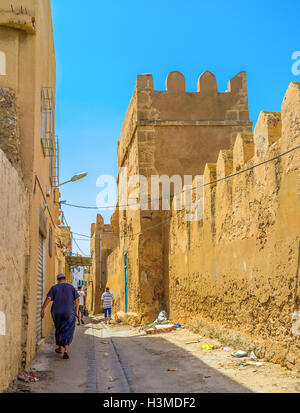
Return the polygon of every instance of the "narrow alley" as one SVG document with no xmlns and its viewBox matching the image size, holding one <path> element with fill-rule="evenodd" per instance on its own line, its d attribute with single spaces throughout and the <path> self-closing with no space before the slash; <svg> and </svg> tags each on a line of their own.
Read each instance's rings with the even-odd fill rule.
<svg viewBox="0 0 300 413">
<path fill-rule="evenodd" d="M 69 360 L 64 360 L 54 352 L 55 344 L 52 334 L 31 363 L 31 373 L 40 378 L 38 382 L 29 384 L 18 381 L 11 387 L 10 392 L 51 393 L 213 393 L 217 392 L 228 393 L 276 392 L 295 393 L 300 391 L 300 375 L 272 363 L 264 363 L 261 367 L 249 366 L 241 368 L 244 359 L 236 359 L 214 340 L 202 337 L 184 329 L 180 329 L 173 332 L 156 335 L 147 335 L 138 328 L 133 328 L 123 323 L 114 323 L 108 326 L 103 323 L 102 317 L 89 318 L 85 325 L 77 326 Z M 213 346 L 213 350 L 202 350 L 202 344 L 208 341 Z"/>
<path fill-rule="evenodd" d="M 42 398 L 67 402 L 94 400 L 97 407 L 116 407 L 128 397 L 137 403 L 138 395 L 156 400 L 169 394 L 184 407 L 201 407 L 206 393 L 212 399 L 242 396 L 237 408 L 247 407 L 246 399 L 275 398 L 299 398 L 300 388 L 300 57 L 299 29 L 300 1 L 275 2 L 201 1 L 147 1 L 0 0 L 0 399 L 29 401 L 44 409 Z M 183 400 L 191 393 L 197 406 L 185 406 Z M 101 405 L 107 394 L 112 402 Z"/>
</svg>

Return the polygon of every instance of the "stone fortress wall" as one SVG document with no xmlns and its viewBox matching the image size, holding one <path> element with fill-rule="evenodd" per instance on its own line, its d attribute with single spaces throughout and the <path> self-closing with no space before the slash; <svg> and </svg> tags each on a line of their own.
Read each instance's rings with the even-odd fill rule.
<svg viewBox="0 0 300 413">
<path fill-rule="evenodd" d="M 215 75 L 206 71 L 199 77 L 197 92 L 185 92 L 185 79 L 180 72 L 171 72 L 167 78 L 165 91 L 154 91 L 152 74 L 145 74 L 137 77 L 136 87 L 125 118 L 118 148 L 118 160 L 119 168 L 127 168 L 128 179 L 134 175 L 143 175 L 148 181 L 148 187 L 152 175 L 197 175 L 201 173 L 207 160 L 215 158 L 222 147 L 230 146 L 239 132 L 250 132 L 253 124 L 249 121 L 246 72 L 240 72 L 229 81 L 227 92 L 218 92 Z M 124 260 L 126 254 L 128 270 L 128 303 L 130 311 L 142 314 L 144 319 L 152 319 L 165 301 L 161 286 L 165 277 L 163 265 L 164 257 L 162 227 L 144 232 L 146 228 L 160 223 L 164 214 L 161 210 L 155 211 L 145 211 L 129 209 L 123 210 L 117 208 L 111 222 L 116 234 L 121 236 L 118 252 L 114 251 L 112 256 L 117 260 L 120 270 L 116 270 L 116 265 L 109 256 L 108 267 L 109 282 L 112 286 L 120 276 L 119 291 L 120 296 L 117 300 L 121 306 L 125 307 Z M 119 206 L 125 202 L 119 198 Z M 129 237 L 131 233 L 140 235 Z M 110 271 L 111 266 L 115 267 Z"/>
<path fill-rule="evenodd" d="M 299 267 L 300 241 L 300 148 L 283 156 L 240 174 L 204 187 L 204 216 L 201 222 L 189 222 L 185 220 L 186 211 L 182 210 L 179 214 L 175 211 L 170 223 L 168 238 L 165 247 L 168 252 L 168 266 L 165 270 L 168 285 L 166 305 L 172 320 L 191 325 L 196 331 L 217 336 L 225 343 L 243 346 L 247 350 L 255 350 L 257 356 L 292 367 L 299 359 L 300 314 Z M 281 113 L 271 112 L 261 112 L 253 134 L 239 134 L 232 149 L 221 150 L 215 163 L 206 164 L 204 171 L 204 183 L 212 182 L 266 161 L 300 145 L 300 84 L 291 83 L 283 100 Z"/>
<path fill-rule="evenodd" d="M 299 151 L 295 150 L 271 162 L 206 187 L 204 191 L 204 215 L 202 220 L 193 222 L 186 221 L 186 211 L 150 211 L 116 210 L 111 221 L 115 234 L 119 236 L 119 244 L 110 255 L 107 263 L 108 283 L 116 297 L 116 310 L 125 311 L 124 253 L 127 257 L 129 318 L 134 322 L 153 321 L 161 309 L 166 309 L 173 321 L 191 325 L 192 328 L 216 334 L 225 342 L 255 349 L 258 355 L 294 367 L 299 349 L 297 345 L 299 320 L 299 281 L 298 276 L 300 212 L 299 203 Z M 208 72 L 200 77 L 198 92 L 185 93 L 184 78 L 177 72 L 172 72 L 167 79 L 167 92 L 154 91 L 152 75 L 138 76 L 136 88 L 126 116 L 118 149 L 119 166 L 128 166 L 128 175 L 139 173 L 150 179 L 151 174 L 181 174 L 204 175 L 204 183 L 211 182 L 268 160 L 300 144 L 300 85 L 295 83 L 290 84 L 283 101 L 281 113 L 261 112 L 253 134 L 248 116 L 246 76 L 243 71 L 230 81 L 228 89 L 235 97 L 217 91 L 214 76 Z"/>
</svg>

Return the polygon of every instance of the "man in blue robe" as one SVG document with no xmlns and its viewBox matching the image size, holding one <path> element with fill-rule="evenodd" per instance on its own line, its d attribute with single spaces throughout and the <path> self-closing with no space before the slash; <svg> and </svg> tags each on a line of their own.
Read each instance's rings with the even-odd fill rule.
<svg viewBox="0 0 300 413">
<path fill-rule="evenodd" d="M 76 320 L 79 316 L 79 295 L 74 287 L 70 284 L 66 282 L 66 278 L 64 274 L 61 273 L 57 275 L 58 284 L 52 286 L 47 295 L 47 297 L 43 305 L 41 313 L 41 317 L 44 318 L 45 313 L 45 309 L 50 302 L 53 301 L 51 312 L 55 327 L 55 331 L 56 345 L 59 347 L 54 350 L 60 354 L 63 352 L 62 348 L 65 348 L 63 359 L 69 359 L 69 348 L 73 338 Z"/>
</svg>

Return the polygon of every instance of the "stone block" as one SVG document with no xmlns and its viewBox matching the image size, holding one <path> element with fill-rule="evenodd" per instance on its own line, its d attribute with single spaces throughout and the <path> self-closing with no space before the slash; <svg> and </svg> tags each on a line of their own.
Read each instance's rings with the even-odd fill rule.
<svg viewBox="0 0 300 413">
<path fill-rule="evenodd" d="M 272 112 L 262 111 L 260 114 L 254 130 L 254 136 L 255 156 L 260 159 L 264 157 L 270 145 L 271 145 L 281 137 L 281 112 Z"/>
<path fill-rule="evenodd" d="M 292 82 L 289 86 L 284 97 L 281 109 L 282 129 L 283 130 L 281 142 L 281 146 L 283 151 L 284 151 L 293 147 L 296 146 L 296 142 L 299 141 L 300 133 L 300 83 Z"/>
<path fill-rule="evenodd" d="M 238 120 L 238 118 L 239 112 L 236 110 L 228 110 L 226 113 L 226 120 Z"/>
<path fill-rule="evenodd" d="M 229 80 L 228 85 L 228 92 L 239 93 L 240 91 L 243 92 L 239 94 L 242 94 L 240 95 L 247 94 L 246 75 L 246 73 L 245 71 L 241 71 L 231 79 Z"/>
<path fill-rule="evenodd" d="M 14 92 L 8 88 L 0 88 L 0 147 L 4 152 L 8 159 L 17 170 L 20 171 L 20 141 L 19 136 L 17 116 L 16 101 L 16 97 Z"/>
<path fill-rule="evenodd" d="M 239 133 L 235 142 L 233 150 L 233 172 L 236 172 L 244 168 L 245 163 L 249 160 L 254 156 L 254 145 L 253 134 L 251 133 Z"/>
<path fill-rule="evenodd" d="M 216 175 L 217 179 L 222 178 L 231 174 L 233 170 L 233 151 L 231 150 L 221 150 L 218 157 L 216 169 Z"/>
<path fill-rule="evenodd" d="M 138 75 L 136 81 L 136 87 L 138 90 L 142 89 L 149 90 L 153 90 L 153 79 L 152 74 L 148 74 L 150 73 L 146 74 Z"/>
<path fill-rule="evenodd" d="M 185 79 L 183 75 L 179 72 L 178 71 L 174 71 L 170 73 L 169 74 L 166 81 L 166 88 L 168 92 L 180 92 L 184 93 L 186 90 L 185 83 Z"/>
<path fill-rule="evenodd" d="M 211 72 L 207 71 L 204 71 L 200 76 L 198 80 L 197 91 L 201 93 L 210 94 L 210 95 L 217 94 L 218 92 L 216 77 Z"/>
</svg>

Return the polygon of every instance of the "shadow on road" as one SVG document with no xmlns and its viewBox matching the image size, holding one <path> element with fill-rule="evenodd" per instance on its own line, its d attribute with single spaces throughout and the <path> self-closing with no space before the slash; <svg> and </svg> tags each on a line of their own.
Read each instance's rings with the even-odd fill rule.
<svg viewBox="0 0 300 413">
<path fill-rule="evenodd" d="M 102 323 L 89 319 L 88 324 L 77 327 L 71 349 L 69 360 L 63 360 L 61 356 L 54 352 L 55 342 L 52 334 L 36 356 L 31 365 L 32 372 L 40 378 L 39 382 L 26 385 L 19 382 L 10 392 L 55 393 L 252 393 L 249 389 L 216 370 L 189 351 L 171 342 L 160 335 L 150 336 L 138 334 L 134 335 L 128 326 L 116 325 L 107 330 Z M 221 357 L 216 354 L 216 359 Z"/>
<path fill-rule="evenodd" d="M 160 335 L 135 335 L 128 338 L 128 331 L 116 330 L 112 327 L 107 333 L 112 345 L 103 345 L 103 338 L 95 337 L 95 348 L 99 350 L 106 346 L 105 352 L 111 356 L 115 353 L 117 356 L 120 368 L 122 369 L 130 391 L 134 393 L 139 392 L 160 393 L 185 393 L 198 392 L 202 393 L 226 392 L 251 393 L 252 391 L 211 367 L 187 350 L 171 342 Z M 215 357 L 220 359 L 219 355 Z"/>
</svg>

